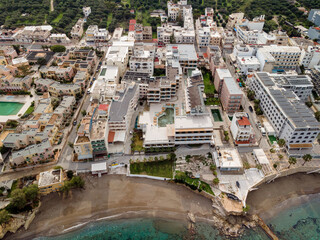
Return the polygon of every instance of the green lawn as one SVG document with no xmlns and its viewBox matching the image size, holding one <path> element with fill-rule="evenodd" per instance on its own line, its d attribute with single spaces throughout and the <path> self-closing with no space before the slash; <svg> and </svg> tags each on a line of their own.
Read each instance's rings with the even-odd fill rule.
<svg viewBox="0 0 320 240">
<path fill-rule="evenodd" d="M 133 153 L 134 151 L 138 151 L 140 152 L 144 150 L 143 146 L 142 133 L 141 131 L 138 131 L 133 133 L 132 141 L 132 145 L 131 145 Z"/>
<path fill-rule="evenodd" d="M 59 22 L 62 18 L 63 17 L 63 13 L 61 13 L 51 22 L 54 23 L 59 23 Z"/>
<path fill-rule="evenodd" d="M 28 115 L 32 113 L 34 110 L 34 106 L 30 106 L 26 111 L 24 114 L 25 115 L 27 115 L 28 113 Z"/>
<path fill-rule="evenodd" d="M 152 32 L 152 37 L 153 39 L 157 39 L 157 32 Z"/>
<path fill-rule="evenodd" d="M 213 82 L 211 82 L 211 73 L 209 72 L 207 72 L 203 74 L 204 86 L 205 84 L 204 93 L 207 94 L 214 94 L 215 92 L 215 88 Z"/>
<path fill-rule="evenodd" d="M 205 100 L 205 105 L 220 105 L 220 100 L 218 98 L 210 97 L 208 99 L 208 96 L 206 102 Z"/>
<path fill-rule="evenodd" d="M 109 14 L 108 15 L 107 22 L 107 26 L 109 26 L 112 20 L 113 16 L 113 14 L 111 13 Z"/>
<path fill-rule="evenodd" d="M 174 161 L 170 160 L 165 160 L 163 161 L 143 162 L 130 164 L 130 170 L 131 174 L 138 174 L 154 176 L 161 177 L 169 178 L 173 178 L 173 169 Z"/>
</svg>

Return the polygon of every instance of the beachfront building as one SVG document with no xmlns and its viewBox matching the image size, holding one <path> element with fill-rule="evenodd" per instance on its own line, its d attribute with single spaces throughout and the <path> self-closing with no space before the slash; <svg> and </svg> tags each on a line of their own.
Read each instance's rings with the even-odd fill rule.
<svg viewBox="0 0 320 240">
<path fill-rule="evenodd" d="M 37 177 L 39 191 L 41 195 L 46 195 L 52 192 L 55 192 L 60 191 L 64 184 L 65 176 L 63 169 L 56 169 L 48 171 L 44 172 L 41 172 Z"/>
<path fill-rule="evenodd" d="M 225 148 L 227 149 L 221 149 L 217 152 L 220 154 L 215 155 L 214 154 L 215 158 L 216 165 L 222 174 L 231 174 L 229 173 L 236 174 L 243 174 L 243 166 L 241 158 L 239 153 L 237 149 L 229 149 Z"/>
<path fill-rule="evenodd" d="M 248 87 L 255 92 L 255 97 L 260 100 L 260 106 L 266 116 L 274 129 L 278 138 L 286 140 L 286 145 L 290 154 L 304 154 L 304 149 L 313 149 L 313 144 L 320 132 L 320 124 L 314 117 L 313 113 L 305 105 L 300 98 L 304 99 L 310 92 L 309 86 L 312 90 L 312 83 L 310 86 L 310 80 L 304 76 L 287 76 L 277 75 L 273 76 L 264 72 L 258 72 L 248 76 Z M 295 86 L 306 86 L 304 91 L 300 92 L 300 88 L 295 90 Z"/>
<path fill-rule="evenodd" d="M 248 114 L 243 112 L 239 112 L 234 114 L 232 120 L 230 128 L 230 130 L 234 140 L 234 143 L 238 146 L 248 146 L 253 143 L 254 137 L 254 132 L 248 117 Z"/>
</svg>

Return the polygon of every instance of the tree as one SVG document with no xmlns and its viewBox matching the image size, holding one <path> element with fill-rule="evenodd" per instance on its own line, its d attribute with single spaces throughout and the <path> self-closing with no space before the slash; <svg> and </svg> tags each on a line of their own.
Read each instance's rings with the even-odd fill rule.
<svg viewBox="0 0 320 240">
<path fill-rule="evenodd" d="M 84 180 L 79 176 L 73 176 L 70 182 L 72 187 L 83 188 L 85 184 Z"/>
<path fill-rule="evenodd" d="M 306 154 L 302 157 L 304 161 L 303 166 L 304 166 L 306 162 L 310 162 L 312 160 L 312 156 L 310 154 Z"/>
<path fill-rule="evenodd" d="M 31 185 L 27 187 L 23 188 L 23 191 L 25 195 L 26 199 L 28 202 L 31 201 L 33 202 L 37 197 L 39 193 L 39 190 L 38 185 L 34 184 Z"/>
<path fill-rule="evenodd" d="M 286 143 L 284 139 L 279 139 L 278 141 L 278 145 L 281 147 L 283 147 Z"/>
<path fill-rule="evenodd" d="M 247 96 L 250 101 L 254 100 L 255 98 L 255 92 L 252 90 L 248 90 L 247 92 Z"/>
<path fill-rule="evenodd" d="M 320 123 L 320 111 L 318 111 L 315 113 L 315 117 Z"/>
<path fill-rule="evenodd" d="M 271 148 L 270 151 L 271 153 L 275 153 L 275 149 Z"/>
<path fill-rule="evenodd" d="M 15 209 L 16 209 L 20 210 L 24 208 L 27 202 L 25 193 L 24 193 L 22 189 L 16 189 L 12 191 L 11 196 L 11 200 L 10 205 Z"/>
<path fill-rule="evenodd" d="M 211 164 L 210 166 L 210 170 L 213 171 L 215 171 L 217 168 L 215 164 Z"/>
<path fill-rule="evenodd" d="M 67 176 L 69 180 L 72 179 L 74 174 L 72 170 L 68 170 L 67 172 Z"/>
<path fill-rule="evenodd" d="M 216 185 L 220 183 L 218 182 L 220 182 L 218 178 L 217 177 L 213 179 L 213 184 Z"/>
<path fill-rule="evenodd" d="M 10 218 L 10 217 L 7 210 L 4 209 L 0 211 L 0 224 L 2 224 L 8 222 L 8 221 Z"/>
<path fill-rule="evenodd" d="M 297 163 L 297 159 L 294 157 L 289 157 L 288 163 L 289 161 L 289 167 L 287 168 L 290 168 L 290 166 L 296 164 Z"/>
<path fill-rule="evenodd" d="M 50 47 L 51 51 L 56 52 L 65 52 L 66 51 L 66 47 L 62 45 L 54 45 Z"/>
<path fill-rule="evenodd" d="M 46 62 L 45 58 L 40 58 L 37 60 L 37 64 L 42 65 L 40 66 L 46 65 L 47 62 Z"/>
<path fill-rule="evenodd" d="M 312 107 L 313 103 L 311 102 L 307 102 L 305 103 L 310 109 Z"/>
<path fill-rule="evenodd" d="M 86 114 L 86 110 L 82 110 L 81 112 L 84 117 Z"/>
<path fill-rule="evenodd" d="M 69 147 L 72 148 L 74 147 L 74 144 L 70 142 L 68 142 Z"/>
</svg>

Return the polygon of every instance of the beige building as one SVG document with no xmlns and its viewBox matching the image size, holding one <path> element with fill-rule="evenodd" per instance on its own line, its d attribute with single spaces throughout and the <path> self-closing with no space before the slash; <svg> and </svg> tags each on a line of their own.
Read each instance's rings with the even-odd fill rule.
<svg viewBox="0 0 320 240">
<path fill-rule="evenodd" d="M 37 177 L 39 190 L 41 195 L 46 195 L 52 192 L 55 192 L 60 191 L 64 184 L 65 177 L 64 173 L 62 169 L 55 169 L 57 170 L 52 170 L 44 172 L 41 172 Z"/>
</svg>

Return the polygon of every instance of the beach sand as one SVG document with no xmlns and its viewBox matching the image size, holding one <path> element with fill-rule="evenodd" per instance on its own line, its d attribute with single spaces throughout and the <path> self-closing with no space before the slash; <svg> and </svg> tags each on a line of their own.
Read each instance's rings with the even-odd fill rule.
<svg viewBox="0 0 320 240">
<path fill-rule="evenodd" d="M 140 217 L 154 217 L 187 220 L 187 213 L 190 212 L 197 216 L 206 218 L 212 216 L 212 205 L 211 200 L 190 190 L 183 186 L 168 182 L 141 178 L 129 178 L 125 176 L 105 175 L 100 178 L 87 175 L 85 177 L 86 181 L 85 190 L 72 190 L 70 195 L 64 198 L 63 194 L 53 193 L 41 199 L 42 205 L 34 220 L 27 231 L 21 230 L 14 234 L 7 235 L 6 239 L 31 239 L 35 237 L 55 235 L 63 233 L 67 230 L 71 230 L 75 226 L 80 226 L 87 222 L 99 219 L 105 219 L 109 216 L 115 216 L 115 218 Z"/>
<path fill-rule="evenodd" d="M 275 181 L 268 184 L 265 183 L 259 186 L 257 190 L 250 192 L 247 199 L 247 203 L 250 207 L 249 213 L 254 213 L 259 215 L 262 219 L 267 220 L 272 217 L 279 213 L 280 211 L 295 205 L 301 204 L 304 201 L 308 201 L 308 198 L 317 193 L 320 193 L 320 174 L 310 174 L 298 173 L 286 177 L 282 177 L 275 180 Z"/>
</svg>

